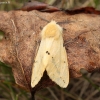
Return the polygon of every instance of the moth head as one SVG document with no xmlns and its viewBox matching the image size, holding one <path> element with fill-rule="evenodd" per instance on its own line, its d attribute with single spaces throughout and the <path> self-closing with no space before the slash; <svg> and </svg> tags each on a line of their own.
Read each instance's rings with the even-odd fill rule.
<svg viewBox="0 0 100 100">
<path fill-rule="evenodd" d="M 62 35 L 62 31 L 63 31 L 62 27 L 61 27 L 54 21 L 52 21 L 46 25 L 43 29 L 41 33 L 43 39 L 44 38 L 55 38 L 55 39 L 59 38 L 60 35 Z"/>
</svg>

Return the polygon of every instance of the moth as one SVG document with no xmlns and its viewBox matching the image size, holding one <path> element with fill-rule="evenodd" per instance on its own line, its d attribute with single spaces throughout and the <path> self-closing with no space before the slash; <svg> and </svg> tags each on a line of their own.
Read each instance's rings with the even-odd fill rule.
<svg viewBox="0 0 100 100">
<path fill-rule="evenodd" d="M 34 85 L 37 85 L 43 75 L 44 71 L 46 70 L 48 75 L 52 81 L 53 81 L 61 87 L 64 88 L 66 88 L 69 82 L 69 70 L 68 65 L 67 54 L 64 46 L 63 45 L 63 36 L 62 38 L 63 32 L 63 28 L 56 23 L 55 21 L 52 21 L 46 25 L 41 32 L 41 42 L 36 56 L 35 61 L 33 65 L 32 71 L 31 82 L 31 86 L 32 88 L 36 86 Z"/>
</svg>

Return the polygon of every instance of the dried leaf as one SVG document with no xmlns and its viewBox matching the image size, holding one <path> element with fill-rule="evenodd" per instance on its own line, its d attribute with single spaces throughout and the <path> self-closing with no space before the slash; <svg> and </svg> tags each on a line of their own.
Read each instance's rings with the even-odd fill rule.
<svg viewBox="0 0 100 100">
<path fill-rule="evenodd" d="M 21 9 L 19 10 L 26 11 L 39 10 L 39 11 L 52 12 L 59 11 L 60 9 L 56 7 L 52 6 L 49 6 L 48 4 L 36 1 L 32 1 L 34 2 L 29 2 L 25 3 Z"/>
<path fill-rule="evenodd" d="M 60 24 L 65 30 L 64 31 L 64 44 L 66 48 L 66 50 L 68 54 L 68 60 L 70 72 L 70 77 L 76 78 L 81 76 L 80 69 L 84 68 L 85 69 L 89 72 L 96 71 L 96 70 L 100 71 L 100 22 L 100 15 L 90 14 L 68 15 L 64 12 L 61 11 L 52 13 L 45 13 L 37 11 L 26 12 L 20 11 L 12 11 L 8 12 L 0 12 L 0 20 L 1 18 L 0 25 L 0 31 L 1 29 L 5 33 L 5 37 L 8 37 L 0 41 L 0 60 L 12 66 L 12 68 L 14 75 L 16 83 L 22 87 L 33 92 L 33 93 L 38 90 L 45 87 L 50 86 L 55 84 L 49 79 L 49 78 L 46 73 L 46 71 L 43 77 L 36 87 L 32 89 L 30 85 L 31 81 L 31 72 L 33 65 L 34 59 L 39 46 L 40 41 L 41 41 L 40 37 L 41 27 L 44 27 L 47 23 L 47 22 L 43 20 L 35 14 L 41 15 L 44 18 L 49 21 L 54 20 L 57 22 L 65 22 Z M 67 21 L 71 21 L 73 23 L 66 23 Z"/>
</svg>

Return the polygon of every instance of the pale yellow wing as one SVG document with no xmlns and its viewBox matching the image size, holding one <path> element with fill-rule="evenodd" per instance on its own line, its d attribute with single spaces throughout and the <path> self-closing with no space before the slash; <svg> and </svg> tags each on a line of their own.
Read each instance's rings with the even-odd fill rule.
<svg viewBox="0 0 100 100">
<path fill-rule="evenodd" d="M 61 87 L 64 88 L 66 88 L 69 82 L 69 71 L 67 58 L 67 54 L 65 48 L 64 46 L 63 48 L 63 40 L 61 36 L 60 38 L 54 41 L 53 42 L 51 49 L 49 52 L 50 52 L 50 60 L 46 68 L 47 73 L 52 81 L 53 81 Z"/>
<path fill-rule="evenodd" d="M 31 85 L 32 89 L 36 84 L 37 86 L 37 84 L 40 80 L 43 75 L 44 72 L 47 65 L 49 61 L 49 57 L 51 57 L 47 54 L 49 54 L 48 50 L 49 51 L 54 39 L 52 38 L 49 39 L 47 38 L 43 39 L 42 39 L 40 44 L 39 49 L 36 56 L 35 61 L 33 65 L 32 72 L 31 81 Z"/>
<path fill-rule="evenodd" d="M 45 70 L 45 68 L 42 63 L 43 53 L 44 55 L 45 43 L 43 39 L 40 44 L 39 49 L 36 56 L 33 66 L 32 70 L 31 83 L 31 87 L 34 87 L 40 80 L 43 75 L 43 73 Z"/>
</svg>

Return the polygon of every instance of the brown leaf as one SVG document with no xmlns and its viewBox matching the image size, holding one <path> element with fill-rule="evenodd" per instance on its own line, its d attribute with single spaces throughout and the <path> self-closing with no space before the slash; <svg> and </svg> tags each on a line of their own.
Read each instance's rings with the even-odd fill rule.
<svg viewBox="0 0 100 100">
<path fill-rule="evenodd" d="M 59 11 L 60 9 L 56 7 L 50 6 L 48 4 L 36 1 L 31 1 L 33 2 L 26 2 L 20 10 L 25 11 L 39 10 L 39 11 L 52 12 Z"/>
<path fill-rule="evenodd" d="M 90 14 L 68 15 L 64 12 L 58 11 L 60 12 L 49 13 L 45 13 L 37 11 L 26 12 L 20 11 L 11 11 L 9 12 L 0 12 L 0 20 L 1 18 L 0 25 L 0 30 L 4 31 L 7 38 L 5 38 L 1 41 L 0 42 L 0 60 L 11 65 L 14 75 L 16 83 L 22 87 L 26 89 L 34 92 L 40 89 L 54 84 L 49 78 L 46 73 L 46 72 L 41 80 L 35 88 L 31 89 L 30 82 L 31 84 L 31 72 L 33 65 L 34 59 L 40 43 L 41 39 L 40 37 L 41 27 L 44 27 L 47 23 L 47 22 L 43 20 L 38 16 L 42 16 L 42 18 L 44 18 L 49 21 L 54 20 L 57 22 L 65 22 L 60 24 L 64 29 L 65 29 L 63 33 L 64 40 L 64 44 L 66 48 L 66 51 L 68 55 L 68 60 L 70 73 L 70 77 L 76 78 L 81 76 L 80 69 L 84 68 L 85 69 L 89 72 L 95 71 L 98 70 L 100 71 L 100 22 L 100 15 Z M 68 25 L 67 21 L 72 21 Z"/>
<path fill-rule="evenodd" d="M 45 12 L 53 12 L 60 11 L 60 9 L 56 7 L 52 6 L 47 6 L 44 10 L 40 10 L 40 11 Z"/>
<path fill-rule="evenodd" d="M 100 12 L 99 10 L 95 10 L 95 8 L 91 7 L 84 7 L 82 8 L 71 10 L 66 10 L 66 12 L 73 15 L 74 14 L 86 13 L 89 14 L 98 14 L 99 16 Z"/>
<path fill-rule="evenodd" d="M 56 8 L 58 7 L 50 6 L 48 4 L 36 1 L 31 1 L 33 2 L 26 2 L 20 10 L 27 11 L 38 10 L 44 12 L 53 12 L 60 11 L 63 9 Z M 62 10 L 64 11 L 68 14 L 72 15 L 71 14 L 73 15 L 74 14 L 84 13 L 91 14 L 98 14 L 99 16 L 100 12 L 99 10 L 95 10 L 95 8 L 93 7 L 82 7 L 84 8 L 80 8 L 71 10 L 66 9 L 68 10 Z"/>
<path fill-rule="evenodd" d="M 41 2 L 35 1 L 31 1 L 33 2 L 27 2 L 22 6 L 21 10 L 26 11 L 37 10 L 41 10 L 46 8 L 47 6 L 47 4 Z"/>
</svg>

